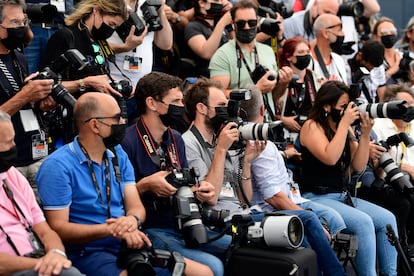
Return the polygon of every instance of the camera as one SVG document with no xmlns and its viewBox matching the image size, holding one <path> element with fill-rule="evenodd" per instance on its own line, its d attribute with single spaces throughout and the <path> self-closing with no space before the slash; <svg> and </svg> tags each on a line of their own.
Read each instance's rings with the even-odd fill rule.
<svg viewBox="0 0 414 276">
<path fill-rule="evenodd" d="M 414 192 L 414 187 L 410 181 L 409 175 L 402 172 L 399 167 L 394 161 L 388 150 L 393 146 L 399 145 L 402 141 L 406 147 L 410 147 L 414 145 L 414 142 L 406 133 L 402 132 L 389 137 L 385 140 L 386 141 L 382 140 L 377 143 L 387 149 L 387 151 L 383 152 L 379 160 L 379 166 L 384 169 L 386 174 L 386 178 L 387 182 L 391 184 L 392 187 L 398 191 L 402 192 L 407 191 L 410 193 Z"/>
<path fill-rule="evenodd" d="M 276 37 L 279 31 L 280 31 L 280 26 L 278 25 L 282 22 L 275 20 L 277 19 L 269 18 L 262 18 L 264 17 L 260 18 L 258 28 L 258 32 L 262 32 L 270 36 L 275 37 Z"/>
<path fill-rule="evenodd" d="M 172 252 L 167 251 L 159 249 L 155 249 L 152 247 L 145 247 L 141 249 L 133 249 L 127 248 L 126 243 L 123 241 L 121 244 L 121 248 L 118 257 L 117 261 L 117 265 L 122 268 L 126 268 L 128 275 L 156 275 L 153 267 L 159 267 L 166 268 L 170 271 L 173 276 L 179 276 L 184 275 L 184 271 L 186 266 L 185 261 L 182 255 L 176 251 Z"/>
<path fill-rule="evenodd" d="M 130 81 L 126 80 L 122 80 L 118 81 L 113 81 L 110 83 L 111 87 L 122 95 L 121 97 L 116 97 L 116 99 L 121 111 L 121 115 L 126 121 L 128 118 L 128 112 L 127 108 L 126 99 L 128 99 L 133 89 L 131 84 Z"/>
<path fill-rule="evenodd" d="M 381 118 L 400 119 L 408 122 L 414 119 L 414 108 L 406 106 L 407 102 L 402 100 L 396 100 L 383 103 L 357 103 L 358 108 L 361 114 L 365 114 L 367 111 L 371 118 Z"/>
<path fill-rule="evenodd" d="M 259 222 L 254 222 L 251 216 L 246 214 L 237 214 L 232 217 L 232 226 L 233 242 L 242 246 L 251 245 L 260 247 L 281 248 L 297 248 L 302 244 L 304 236 L 304 229 L 302 221 L 295 215 L 287 215 L 279 213 L 269 213 Z"/>
<path fill-rule="evenodd" d="M 134 36 L 140 36 L 143 32 L 145 29 L 145 24 L 139 17 L 135 12 L 130 12 L 129 15 L 128 19 L 121 24 L 116 30 L 120 38 L 125 42 L 125 41 L 128 36 L 132 26 L 135 26 Z"/>
<path fill-rule="evenodd" d="M 205 225 L 212 226 L 222 227 L 225 226 L 225 221 L 230 215 L 230 211 L 226 209 L 217 210 L 212 208 L 207 207 L 203 207 L 202 210 L 202 220 Z"/>
<path fill-rule="evenodd" d="M 270 8 L 274 13 L 278 12 L 283 18 L 287 18 L 293 15 L 293 10 L 291 6 L 285 3 L 281 0 L 259 0 L 259 5 L 262 6 Z"/>
<path fill-rule="evenodd" d="M 181 231 L 186 245 L 189 248 L 197 248 L 200 244 L 204 244 L 208 242 L 208 238 L 207 231 L 202 221 L 201 216 L 199 205 L 194 196 L 193 192 L 189 186 L 181 186 L 177 191 L 173 198 L 173 205 L 176 216 L 177 229 Z"/>
<path fill-rule="evenodd" d="M 252 73 L 251 76 L 252 79 L 255 84 L 270 70 L 266 67 L 260 64 L 258 64 Z M 268 75 L 268 80 L 272 81 L 276 79 L 276 75 L 275 73 Z"/>
<path fill-rule="evenodd" d="M 275 121 L 268 123 L 252 123 L 240 125 L 238 128 L 241 138 L 245 140 L 264 140 L 277 141 L 280 135 L 283 131 L 282 121 Z"/>
<path fill-rule="evenodd" d="M 174 170 L 168 175 L 166 177 L 167 182 L 177 188 L 184 186 L 191 186 L 197 183 L 197 178 L 198 178 L 200 174 L 198 168 L 194 167 L 190 169 L 186 168 L 182 168 L 179 170 Z"/>
<path fill-rule="evenodd" d="M 362 3 L 360 1 L 356 0 L 351 0 L 349 1 L 344 1 L 339 7 L 337 14 L 340 18 L 340 16 L 345 16 L 362 17 L 364 12 L 364 7 Z"/>
<path fill-rule="evenodd" d="M 76 100 L 64 86 L 60 84 L 61 78 L 60 73 L 70 65 L 78 70 L 82 70 L 89 64 L 84 56 L 76 49 L 69 49 L 55 60 L 51 63 L 50 67 L 45 67 L 40 71 L 38 76 L 33 79 L 53 79 L 54 81 L 52 88 L 51 95 L 56 102 L 71 110 L 76 102 Z"/>
<path fill-rule="evenodd" d="M 141 8 L 143 15 L 145 21 L 148 26 L 148 32 L 161 30 L 163 27 L 161 24 L 160 19 L 157 12 L 160 7 L 161 7 L 161 3 L 160 0 L 147 0 L 142 4 Z"/>
</svg>

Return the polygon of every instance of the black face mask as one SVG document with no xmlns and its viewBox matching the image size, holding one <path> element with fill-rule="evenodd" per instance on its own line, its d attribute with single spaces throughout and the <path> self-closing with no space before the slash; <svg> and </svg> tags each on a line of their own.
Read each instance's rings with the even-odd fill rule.
<svg viewBox="0 0 414 276">
<path fill-rule="evenodd" d="M 330 43 L 330 48 L 331 46 L 332 51 L 336 52 L 336 50 L 340 50 L 344 40 L 344 36 L 340 35 L 336 35 L 336 41 Z"/>
<path fill-rule="evenodd" d="M 244 43 L 249 43 L 253 41 L 255 39 L 256 35 L 257 32 L 255 27 L 248 29 L 240 29 L 242 30 L 237 29 L 236 32 L 236 38 L 239 42 Z"/>
<path fill-rule="evenodd" d="M 312 57 L 308 54 L 306 55 L 300 56 L 296 56 L 297 62 L 293 64 L 297 69 L 301 70 L 305 69 L 309 65 L 311 58 Z"/>
<path fill-rule="evenodd" d="M 397 40 L 397 36 L 393 34 L 389 35 L 381 36 L 381 41 L 385 48 L 388 49 L 393 47 Z"/>
<path fill-rule="evenodd" d="M 164 126 L 170 127 L 182 133 L 186 130 L 187 130 L 188 126 L 184 119 L 184 116 L 185 110 L 183 106 L 179 106 L 171 104 L 169 104 L 167 113 L 159 115 L 160 118 Z"/>
<path fill-rule="evenodd" d="M 338 124 L 340 121 L 343 115 L 343 110 L 339 110 L 334 108 L 332 108 L 330 114 L 331 117 L 334 122 Z"/>
<path fill-rule="evenodd" d="M 1 39 L 1 41 L 5 47 L 9 50 L 13 50 L 15 49 L 23 46 L 27 28 L 27 27 L 22 26 L 24 27 L 10 28 L 6 28 L 8 34 L 7 38 Z"/>
<path fill-rule="evenodd" d="M 215 3 L 211 3 L 210 5 L 210 9 L 205 11 L 208 13 L 206 14 L 213 17 L 214 18 L 220 17 L 222 13 L 223 5 L 221 4 Z"/>
<path fill-rule="evenodd" d="M 6 172 L 6 171 L 10 169 L 11 165 L 12 167 L 17 158 L 17 150 L 16 146 L 15 146 L 10 149 L 10 150 L 2 152 L 0 152 L 0 173 Z"/>
<path fill-rule="evenodd" d="M 97 40 L 105 40 L 109 38 L 113 34 L 114 30 L 113 28 L 112 28 L 104 22 L 102 22 L 102 24 L 98 30 L 94 25 L 92 28 L 91 34 L 94 39 Z"/>
<path fill-rule="evenodd" d="M 224 123 L 230 119 L 231 119 L 228 113 L 228 108 L 226 107 L 215 107 L 215 109 L 216 115 L 212 118 L 210 119 L 210 123 L 214 130 L 214 134 L 215 132 L 217 134 L 221 129 Z"/>
<path fill-rule="evenodd" d="M 111 133 L 108 137 L 104 137 L 103 140 L 103 142 L 106 147 L 107 148 L 111 148 L 119 144 L 120 144 L 123 139 L 124 138 L 127 125 L 125 124 L 115 124 L 111 125 Z"/>
</svg>

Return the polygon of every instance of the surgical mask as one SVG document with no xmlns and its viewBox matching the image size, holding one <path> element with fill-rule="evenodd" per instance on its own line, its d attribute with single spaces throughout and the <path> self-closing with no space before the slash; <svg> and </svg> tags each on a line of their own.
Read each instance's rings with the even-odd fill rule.
<svg viewBox="0 0 414 276">
<path fill-rule="evenodd" d="M 212 118 L 210 120 L 211 125 L 213 128 L 215 133 L 217 134 L 221 129 L 224 123 L 231 119 L 228 113 L 228 108 L 226 107 L 215 107 L 215 111 L 216 115 Z"/>
<path fill-rule="evenodd" d="M 389 35 L 381 36 L 381 41 L 384 46 L 384 47 L 388 49 L 393 47 L 397 40 L 397 36 L 393 34 Z"/>
<path fill-rule="evenodd" d="M 94 39 L 97 40 L 105 40 L 109 38 L 113 34 L 114 30 L 113 28 L 112 28 L 104 22 L 102 22 L 102 24 L 99 29 L 94 26 L 92 28 L 91 34 Z"/>
<path fill-rule="evenodd" d="M 255 27 L 248 29 L 237 29 L 236 32 L 236 38 L 239 42 L 244 43 L 248 43 L 252 42 L 255 39 L 256 35 L 257 32 Z"/>
<path fill-rule="evenodd" d="M 335 50 L 339 50 L 340 49 L 342 45 L 344 40 L 344 36 L 342 35 L 336 35 L 336 39 L 335 42 L 331 42 L 330 44 L 331 50 L 335 52 Z"/>
<path fill-rule="evenodd" d="M 301 70 L 305 69 L 309 65 L 311 58 L 312 57 L 308 54 L 306 55 L 300 56 L 296 56 L 297 61 L 294 64 L 294 65 L 297 69 Z"/>
<path fill-rule="evenodd" d="M 15 49 L 23 46 L 27 29 L 27 27 L 23 26 L 22 27 L 10 28 L 6 28 L 8 34 L 7 38 L 1 39 L 1 41 L 5 47 L 9 50 L 13 50 Z"/>
<path fill-rule="evenodd" d="M 184 120 L 184 116 L 185 110 L 183 106 L 179 106 L 171 104 L 169 104 L 167 113 L 159 115 L 160 118 L 164 126 L 170 127 L 180 132 L 184 132 L 188 127 Z"/>
<path fill-rule="evenodd" d="M 332 108 L 330 114 L 331 117 L 334 122 L 338 124 L 339 123 L 341 119 L 343 114 L 343 110 L 339 110 L 339 109 Z"/>
<path fill-rule="evenodd" d="M 208 13 L 206 14 L 213 17 L 214 18 L 220 17 L 222 13 L 223 6 L 222 4 L 214 3 L 210 3 L 210 9 L 205 11 Z"/>
<path fill-rule="evenodd" d="M 104 137 L 103 140 L 103 142 L 106 147 L 107 148 L 111 148 L 121 143 L 125 135 L 126 127 L 128 125 L 124 124 L 112 124 L 111 127 L 111 133 L 108 137 Z"/>
<path fill-rule="evenodd" d="M 0 174 L 9 170 L 11 166 L 13 166 L 15 161 L 17 160 L 17 150 L 16 146 L 15 146 L 8 150 L 9 151 L 0 152 Z"/>
</svg>

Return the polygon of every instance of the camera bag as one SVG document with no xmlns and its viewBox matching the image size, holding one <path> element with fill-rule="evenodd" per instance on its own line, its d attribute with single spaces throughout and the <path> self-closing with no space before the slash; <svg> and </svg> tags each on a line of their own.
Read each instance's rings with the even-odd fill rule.
<svg viewBox="0 0 414 276">
<path fill-rule="evenodd" d="M 287 275 L 306 276 L 317 275 L 318 271 L 317 260 L 316 254 L 312 249 L 300 247 L 295 249 L 273 248 L 265 248 L 245 246 L 243 247 L 235 248 L 231 254 L 226 270 L 226 275 L 248 276 L 255 275 L 269 275 L 270 273 L 281 276 Z"/>
</svg>

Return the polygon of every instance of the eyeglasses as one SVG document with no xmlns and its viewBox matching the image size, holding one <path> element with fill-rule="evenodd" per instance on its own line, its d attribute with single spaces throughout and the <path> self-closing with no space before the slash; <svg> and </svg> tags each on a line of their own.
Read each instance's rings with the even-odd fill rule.
<svg viewBox="0 0 414 276">
<path fill-rule="evenodd" d="M 341 30 L 342 28 L 342 23 L 340 23 L 333 25 L 325 28 L 328 29 L 332 29 L 336 27 L 340 27 Z"/>
<path fill-rule="evenodd" d="M 86 123 L 93 119 L 99 120 L 108 119 L 113 119 L 117 121 L 118 123 L 122 117 L 122 115 L 121 114 L 117 114 L 113 116 L 106 116 L 96 117 L 92 117 L 84 121 L 84 123 Z M 109 125 L 101 121 L 99 121 L 105 125 L 109 126 Z"/>
<path fill-rule="evenodd" d="M 104 64 L 105 60 L 105 59 L 101 54 L 100 47 L 96 43 L 92 43 L 92 47 L 95 55 L 95 62 L 99 65 L 100 65 Z"/>
<path fill-rule="evenodd" d="M 243 29 L 245 27 L 246 23 L 248 24 L 249 28 L 252 28 L 257 26 L 257 19 L 253 19 L 249 20 L 239 20 L 235 22 L 235 23 L 237 27 L 237 29 Z"/>
<path fill-rule="evenodd" d="M 5 29 L 10 28 L 27 27 L 30 23 L 31 22 L 30 19 L 26 18 L 22 20 L 14 19 L 9 21 L 8 24 L 10 26 L 6 27 L 0 24 L 0 28 L 1 27 Z M 4 23 L 3 21 L 2 23 Z"/>
</svg>

